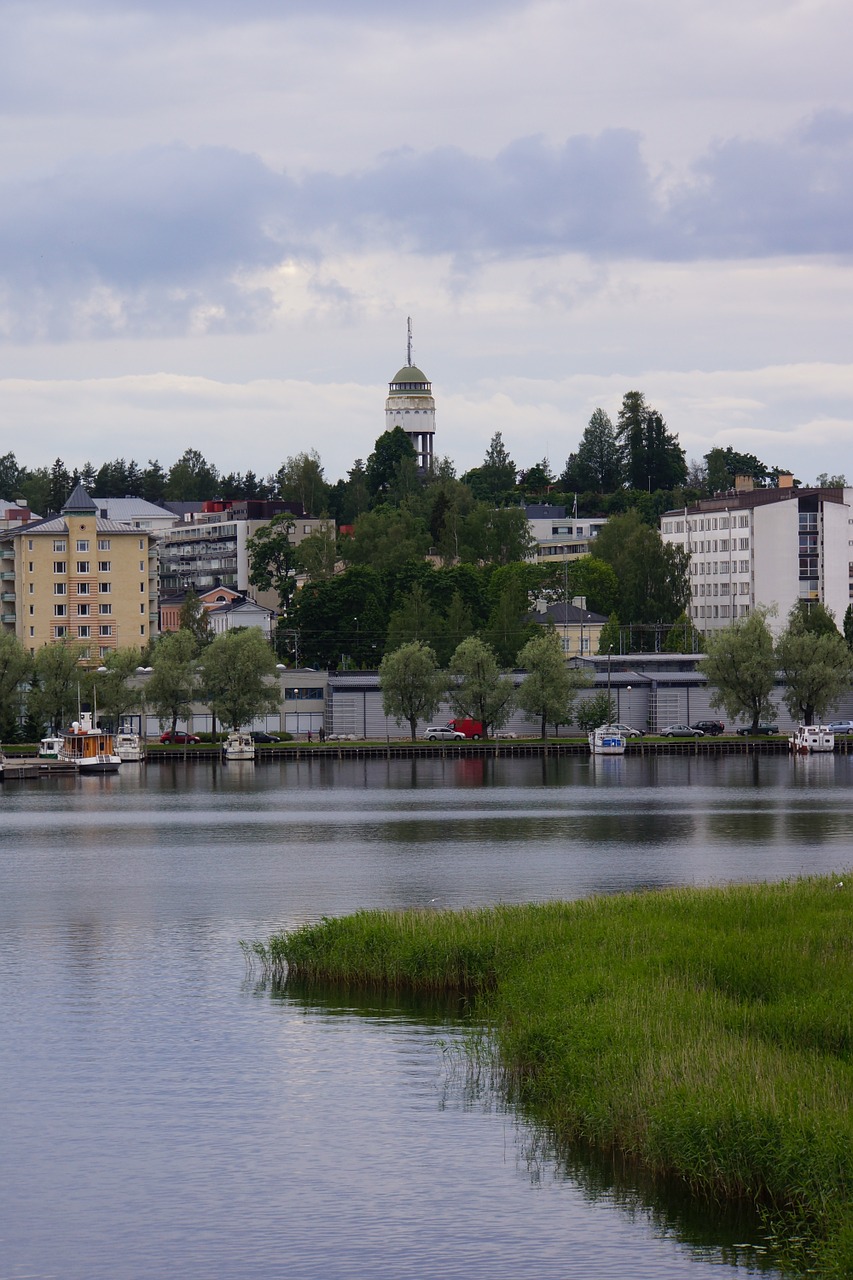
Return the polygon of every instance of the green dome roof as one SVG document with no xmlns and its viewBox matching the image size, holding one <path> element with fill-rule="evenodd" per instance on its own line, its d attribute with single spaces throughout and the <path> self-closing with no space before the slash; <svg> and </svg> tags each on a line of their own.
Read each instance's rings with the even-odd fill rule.
<svg viewBox="0 0 853 1280">
<path fill-rule="evenodd" d="M 429 380 L 423 372 L 416 366 L 407 366 L 400 369 L 391 381 L 391 385 L 398 384 L 422 384 L 429 387 Z"/>
</svg>

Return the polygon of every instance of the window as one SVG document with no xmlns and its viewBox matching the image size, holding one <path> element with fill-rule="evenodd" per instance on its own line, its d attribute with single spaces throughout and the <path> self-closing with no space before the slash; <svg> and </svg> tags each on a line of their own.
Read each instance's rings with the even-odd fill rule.
<svg viewBox="0 0 853 1280">
<path fill-rule="evenodd" d="M 101 582 L 98 587 L 99 593 L 103 594 L 107 594 L 111 593 L 111 584 L 108 582 Z"/>
<path fill-rule="evenodd" d="M 721 552 L 727 552 L 729 549 L 729 539 L 721 539 L 719 542 L 719 548 Z"/>
<path fill-rule="evenodd" d="M 748 595 L 750 590 L 750 584 L 747 582 L 741 582 L 739 585 L 739 594 L 744 595 Z"/>
<path fill-rule="evenodd" d="M 90 595 L 90 584 L 81 582 L 76 585 L 76 591 L 77 595 Z"/>
<path fill-rule="evenodd" d="M 729 528 L 729 520 L 726 516 L 722 518 L 720 518 L 719 525 L 720 530 Z"/>
<path fill-rule="evenodd" d="M 91 629 L 89 625 L 80 625 L 78 628 L 78 636 L 81 638 L 89 638 L 91 633 Z"/>
<path fill-rule="evenodd" d="M 78 575 L 88 575 L 90 571 L 90 562 L 87 560 L 78 560 L 76 563 L 76 571 Z"/>
<path fill-rule="evenodd" d="M 67 546 L 65 539 L 57 539 L 53 541 L 53 549 L 54 553 L 65 553 Z"/>
<path fill-rule="evenodd" d="M 63 617 L 67 616 L 67 604 L 56 604 L 54 607 L 54 616 L 59 617 Z"/>
<path fill-rule="evenodd" d="M 139 549 L 142 550 L 145 548 L 145 543 L 144 539 L 139 539 Z"/>
<path fill-rule="evenodd" d="M 54 560 L 53 570 L 54 574 L 63 575 L 67 572 L 67 562 L 63 560 Z M 30 566 L 30 572 L 32 572 L 32 563 Z"/>
<path fill-rule="evenodd" d="M 140 626 L 140 635 L 144 637 L 145 633 L 145 625 L 143 624 L 141 625 Z"/>
<path fill-rule="evenodd" d="M 30 561 L 29 563 L 28 561 L 28 571 L 31 575 L 34 571 L 34 562 Z"/>
<path fill-rule="evenodd" d="M 66 595 L 66 584 L 63 582 L 58 582 L 54 584 L 53 590 L 55 595 Z M 32 594 L 33 588 L 32 583 L 30 586 L 30 591 Z"/>
<path fill-rule="evenodd" d="M 143 614 L 145 613 L 145 605 L 144 603 L 140 603 L 140 613 Z"/>
<path fill-rule="evenodd" d="M 110 539 L 98 539 L 98 551 L 109 551 L 111 547 Z"/>
<path fill-rule="evenodd" d="M 145 572 L 146 568 L 145 562 L 141 560 L 140 559 L 139 566 L 140 572 Z"/>
<path fill-rule="evenodd" d="M 749 551 L 749 538 L 739 538 L 739 550 L 744 551 Z"/>
<path fill-rule="evenodd" d="M 748 515 L 741 515 L 738 519 L 738 524 L 740 528 L 749 528 L 749 519 Z"/>
<path fill-rule="evenodd" d="M 34 584 L 30 583 L 28 586 L 28 590 L 29 594 L 34 594 Z M 61 584 L 63 589 L 64 594 L 64 584 Z M 56 591 L 56 586 L 55 589 Z"/>
<path fill-rule="evenodd" d="M 749 573 L 749 560 L 743 560 L 739 562 L 739 572 L 744 573 Z"/>
<path fill-rule="evenodd" d="M 105 625 L 103 624 L 99 626 L 99 636 L 104 637 L 108 637 L 113 635 L 113 629 L 111 625 L 107 624 Z"/>
<path fill-rule="evenodd" d="M 30 637 L 34 637 L 35 631 L 35 630 L 34 626 L 30 626 L 29 631 Z"/>
<path fill-rule="evenodd" d="M 90 605 L 87 603 L 83 604 L 78 604 L 76 612 L 78 616 L 89 616 L 90 612 Z"/>
<path fill-rule="evenodd" d="M 750 611 L 750 606 L 747 604 L 740 604 L 740 616 L 743 617 L 748 616 Z"/>
<path fill-rule="evenodd" d="M 720 584 L 720 595 L 725 596 L 729 595 L 730 588 L 730 584 L 726 582 Z"/>
<path fill-rule="evenodd" d="M 63 625 L 60 625 L 53 627 L 53 634 L 55 638 L 62 638 L 66 636 L 67 632 L 67 627 Z"/>
<path fill-rule="evenodd" d="M 86 539 L 78 539 L 76 543 L 76 551 L 79 553 L 85 553 L 89 551 L 89 541 Z"/>
<path fill-rule="evenodd" d="M 28 539 L 28 550 L 32 551 L 34 548 L 34 543 L 33 539 Z"/>
<path fill-rule="evenodd" d="M 141 592 L 145 593 L 144 592 L 146 588 L 146 586 L 145 582 L 140 582 L 139 587 Z"/>
<path fill-rule="evenodd" d="M 99 614 L 103 615 L 107 615 L 111 614 L 112 610 L 111 603 L 99 603 Z"/>
<path fill-rule="evenodd" d="M 726 561 L 722 561 L 720 565 L 720 573 L 723 575 L 728 575 L 730 572 L 730 562 Z"/>
<path fill-rule="evenodd" d="M 110 651 L 108 646 L 99 646 L 99 656 L 103 659 L 108 655 Z"/>
<path fill-rule="evenodd" d="M 107 573 L 111 572 L 111 561 L 107 560 L 98 562 L 98 571 L 101 573 Z"/>
<path fill-rule="evenodd" d="M 29 612 L 30 616 L 34 615 L 34 605 L 31 604 L 29 607 Z"/>
<path fill-rule="evenodd" d="M 729 618 L 729 605 L 720 605 L 720 616 L 723 618 Z"/>
</svg>

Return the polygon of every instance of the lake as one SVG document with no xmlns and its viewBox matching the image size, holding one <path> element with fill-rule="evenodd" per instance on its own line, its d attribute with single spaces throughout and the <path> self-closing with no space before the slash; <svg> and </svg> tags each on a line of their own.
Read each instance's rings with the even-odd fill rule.
<svg viewBox="0 0 853 1280">
<path fill-rule="evenodd" d="M 238 941 L 359 907 L 462 906 L 845 870 L 851 866 L 853 757 L 716 758 L 375 761 L 124 766 L 118 776 L 4 784 L 0 844 L 0 1067 L 4 1101 L 0 1158 L 0 1251 L 3 1280 L 180 1277 L 184 1278 L 517 1277 L 523 1280 L 739 1276 L 763 1265 L 753 1224 L 713 1221 L 677 1196 L 653 1198 L 575 1152 L 559 1158 L 489 1085 L 466 1072 L 460 1047 L 465 1033 L 452 1007 L 270 989 L 246 970 Z"/>
</svg>

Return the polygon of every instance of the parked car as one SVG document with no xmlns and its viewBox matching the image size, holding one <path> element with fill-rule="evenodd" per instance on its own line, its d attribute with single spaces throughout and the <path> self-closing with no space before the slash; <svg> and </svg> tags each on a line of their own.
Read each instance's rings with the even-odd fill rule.
<svg viewBox="0 0 853 1280">
<path fill-rule="evenodd" d="M 779 733 L 778 725 L 770 724 L 759 724 L 755 732 L 755 736 L 767 736 Z M 745 726 L 737 729 L 737 733 L 741 736 L 752 736 L 752 726 Z"/>
<path fill-rule="evenodd" d="M 848 735 L 853 734 L 853 721 L 848 720 L 830 723 L 825 727 L 830 731 L 838 735 Z"/>
<path fill-rule="evenodd" d="M 627 738 L 635 738 L 645 736 L 643 731 L 629 725 L 620 723 L 613 723 L 607 727 L 620 733 Z"/>
<path fill-rule="evenodd" d="M 172 732 L 168 730 L 159 737 L 159 743 L 170 744 L 184 745 L 193 744 L 199 744 L 202 740 L 198 736 L 181 731 Z"/>
<path fill-rule="evenodd" d="M 493 736 L 495 740 L 516 740 L 518 735 L 514 731 L 501 730 L 495 732 Z"/>
<path fill-rule="evenodd" d="M 465 740 L 466 734 L 452 728 L 448 725 L 430 726 L 424 731 L 424 740 L 454 739 L 452 740 Z"/>
<path fill-rule="evenodd" d="M 716 720 L 701 720 L 690 726 L 694 729 L 700 730 L 704 734 L 714 736 L 724 733 L 725 729 L 724 722 Z"/>
<path fill-rule="evenodd" d="M 280 741 L 279 737 L 270 734 L 264 731 L 252 731 L 250 736 L 255 743 L 276 743 Z"/>
<path fill-rule="evenodd" d="M 693 737 L 697 738 L 704 735 L 703 731 L 684 724 L 673 724 L 667 726 L 660 730 L 660 736 L 669 737 Z"/>
</svg>

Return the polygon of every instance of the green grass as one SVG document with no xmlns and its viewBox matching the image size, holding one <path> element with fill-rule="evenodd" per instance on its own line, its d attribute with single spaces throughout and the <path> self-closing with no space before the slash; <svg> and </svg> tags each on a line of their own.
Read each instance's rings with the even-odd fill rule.
<svg viewBox="0 0 853 1280">
<path fill-rule="evenodd" d="M 253 949 L 267 968 L 309 980 L 342 980 L 365 987 L 436 992 L 458 990 L 474 995 L 476 1016 L 491 1027 L 509 1097 L 563 1142 L 579 1142 L 635 1161 L 654 1177 L 678 1177 L 698 1195 L 723 1201 L 747 1200 L 761 1207 L 791 1272 L 840 1277 L 853 1273 L 853 887 L 836 888 L 837 879 L 813 878 L 778 884 L 661 892 L 461 912 L 362 912 L 279 935 Z"/>
</svg>

